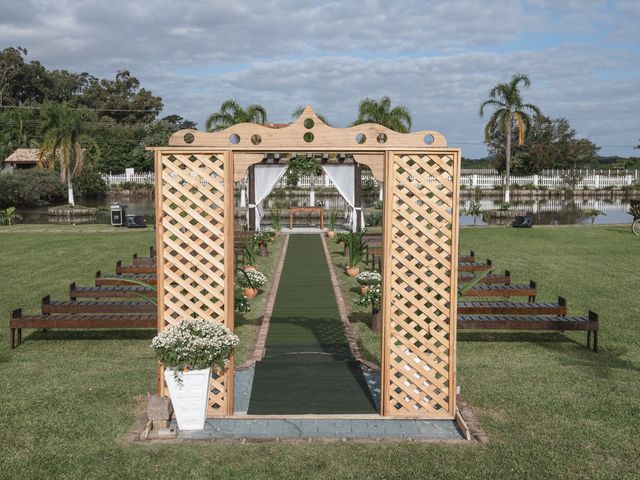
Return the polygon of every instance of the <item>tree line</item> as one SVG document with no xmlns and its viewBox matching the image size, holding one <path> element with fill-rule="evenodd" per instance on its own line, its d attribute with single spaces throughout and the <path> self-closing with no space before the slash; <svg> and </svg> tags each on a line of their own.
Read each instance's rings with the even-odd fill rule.
<svg viewBox="0 0 640 480">
<path fill-rule="evenodd" d="M 98 78 L 85 72 L 75 73 L 64 70 L 49 70 L 36 60 L 26 62 L 28 51 L 21 47 L 10 47 L 0 51 L 0 158 L 7 158 L 17 147 L 40 148 L 40 164 L 44 167 L 59 170 L 61 178 L 69 188 L 69 198 L 73 200 L 71 180 L 81 172 L 85 164 L 99 172 L 120 172 L 129 167 L 144 171 L 153 169 L 153 156 L 144 150 L 146 146 L 166 144 L 170 135 L 181 129 L 196 129 L 196 124 L 175 114 L 158 119 L 164 105 L 161 97 L 142 87 L 139 80 L 127 70 L 118 71 L 113 79 Z M 524 100 L 522 90 L 532 84 L 526 74 L 516 74 L 509 81 L 495 85 L 480 106 L 480 116 L 492 109 L 484 130 L 484 137 L 493 165 L 508 177 L 512 174 L 532 174 L 548 168 L 589 168 L 599 163 L 598 146 L 587 139 L 579 139 L 567 119 L 546 117 L 539 107 Z M 401 133 L 411 132 L 412 116 L 406 105 L 393 105 L 388 95 L 378 100 L 366 97 L 359 104 L 355 120 L 350 124 L 377 123 Z M 243 122 L 263 124 L 268 122 L 267 112 L 264 106 L 255 103 L 243 108 L 237 100 L 229 99 L 207 118 L 205 126 L 206 131 L 218 131 Z M 300 116 L 304 107 L 298 107 L 291 113 L 294 119 Z M 327 118 L 320 114 L 319 118 L 329 125 Z"/>
<path fill-rule="evenodd" d="M 100 171 L 120 172 L 129 166 L 139 170 L 150 170 L 152 166 L 152 156 L 145 152 L 144 147 L 155 143 L 164 144 L 171 134 L 182 128 L 195 128 L 196 124 L 177 115 L 158 118 L 164 106 L 162 98 L 142 86 L 139 80 L 127 70 L 119 70 L 113 78 L 99 78 L 86 72 L 76 73 L 65 70 L 49 70 L 37 60 L 27 61 L 27 49 L 20 47 L 10 47 L 0 51 L 0 158 L 4 159 L 17 148 L 39 148 L 43 143 L 51 126 L 51 118 L 68 121 L 76 124 L 78 137 L 84 140 L 91 139 L 83 148 L 93 167 Z"/>
</svg>

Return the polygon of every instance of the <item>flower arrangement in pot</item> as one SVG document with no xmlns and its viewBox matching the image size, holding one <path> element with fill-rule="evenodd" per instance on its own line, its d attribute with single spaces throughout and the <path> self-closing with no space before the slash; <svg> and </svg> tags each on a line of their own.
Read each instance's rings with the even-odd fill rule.
<svg viewBox="0 0 640 480">
<path fill-rule="evenodd" d="M 256 260 L 257 254 L 255 245 L 251 242 L 246 242 L 243 248 L 243 264 L 244 270 L 249 271 L 256 271 Z"/>
<path fill-rule="evenodd" d="M 360 285 L 360 291 L 363 296 L 366 293 L 370 286 L 377 285 L 381 284 L 381 275 L 376 271 L 366 271 L 360 273 L 356 275 L 356 280 Z"/>
<path fill-rule="evenodd" d="M 365 244 L 363 240 L 363 237 L 365 230 L 358 232 L 351 232 L 346 235 L 345 240 L 346 247 L 348 247 L 348 260 L 346 268 L 346 273 L 350 276 L 355 276 L 359 273 L 360 269 L 359 265 L 364 255 Z"/>
<path fill-rule="evenodd" d="M 164 375 L 180 430 L 193 430 L 202 429 L 206 420 L 207 401 L 209 393 L 209 384 L 212 370 L 221 371 L 225 369 L 233 352 L 239 341 L 238 337 L 222 324 L 197 318 L 185 320 L 162 331 L 151 342 L 159 360 L 165 368 Z"/>
<path fill-rule="evenodd" d="M 338 211 L 334 209 L 330 211 L 328 215 L 329 229 L 327 232 L 327 237 L 332 238 L 334 238 L 336 234 L 335 230 L 336 228 L 337 221 L 338 215 Z"/>
<path fill-rule="evenodd" d="M 275 232 L 262 231 L 254 233 L 252 238 L 252 242 L 258 249 L 258 254 L 262 257 L 268 256 L 268 252 L 267 245 L 275 238 Z"/>
<path fill-rule="evenodd" d="M 257 296 L 259 288 L 265 285 L 267 281 L 266 277 L 263 273 L 253 270 L 246 271 L 248 270 L 239 269 L 240 274 L 237 281 L 239 286 L 243 288 L 244 294 L 247 298 L 252 299 Z"/>
<path fill-rule="evenodd" d="M 245 296 L 243 288 L 237 285 L 234 285 L 234 310 L 243 313 L 247 313 L 251 311 L 251 306 L 246 295 Z"/>
<path fill-rule="evenodd" d="M 360 306 L 371 306 L 372 312 L 371 329 L 377 332 L 381 332 L 381 314 L 382 292 L 382 288 L 381 284 L 376 284 L 374 285 L 370 285 L 366 292 L 358 297 L 356 303 Z"/>
</svg>

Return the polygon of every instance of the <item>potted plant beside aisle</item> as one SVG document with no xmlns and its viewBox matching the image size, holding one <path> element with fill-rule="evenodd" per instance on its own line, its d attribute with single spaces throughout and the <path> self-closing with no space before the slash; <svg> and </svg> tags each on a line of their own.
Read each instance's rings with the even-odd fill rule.
<svg viewBox="0 0 640 480">
<path fill-rule="evenodd" d="M 254 233 L 252 240 L 255 247 L 257 247 L 259 256 L 264 257 L 268 256 L 268 244 L 274 240 L 275 234 L 274 232 L 262 231 Z"/>
<path fill-rule="evenodd" d="M 243 266 L 245 271 L 256 271 L 256 257 L 257 255 L 256 248 L 253 242 L 249 241 L 243 246 Z"/>
<path fill-rule="evenodd" d="M 334 238 L 336 234 L 336 227 L 338 215 L 338 211 L 334 209 L 330 211 L 328 216 L 329 228 L 327 232 L 327 237 L 332 238 Z"/>
<path fill-rule="evenodd" d="M 185 320 L 162 331 L 153 339 L 152 344 L 159 360 L 165 368 L 164 376 L 176 416 L 178 427 L 182 430 L 197 430 L 203 428 L 206 420 L 207 401 L 209 393 L 209 384 L 212 370 L 221 373 L 227 366 L 230 358 L 239 341 L 238 337 L 222 324 L 197 318 Z"/>
<path fill-rule="evenodd" d="M 369 287 L 365 293 L 359 296 L 356 303 L 361 306 L 371 306 L 372 311 L 371 318 L 371 327 L 372 331 L 379 332 L 381 331 L 381 314 L 382 292 L 382 288 L 380 284 L 376 284 Z"/>
<path fill-rule="evenodd" d="M 366 271 L 360 273 L 356 275 L 356 280 L 360 285 L 360 291 L 363 296 L 366 293 L 370 286 L 377 285 L 381 284 L 381 275 L 376 271 Z"/>
<path fill-rule="evenodd" d="M 359 263 L 360 263 L 364 255 L 365 244 L 363 240 L 364 230 L 357 232 L 350 232 L 345 237 L 345 243 L 348 248 L 347 257 L 348 255 L 348 261 L 346 267 L 346 274 L 352 277 L 356 276 L 360 271 Z"/>
<path fill-rule="evenodd" d="M 255 270 L 247 270 L 239 269 L 240 274 L 238 277 L 237 283 L 243 288 L 244 294 L 247 298 L 252 299 L 256 297 L 259 291 L 259 288 L 265 285 L 267 281 L 266 276 L 262 273 Z"/>
</svg>

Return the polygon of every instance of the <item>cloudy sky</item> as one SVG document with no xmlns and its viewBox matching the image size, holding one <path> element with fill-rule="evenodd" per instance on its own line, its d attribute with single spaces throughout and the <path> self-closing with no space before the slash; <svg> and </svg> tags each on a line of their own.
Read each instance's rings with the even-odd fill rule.
<svg viewBox="0 0 640 480">
<path fill-rule="evenodd" d="M 481 157 L 487 153 L 482 143 L 483 120 L 478 115 L 478 106 L 495 83 L 508 80 L 514 72 L 527 72 L 533 84 L 524 97 L 552 117 L 567 117 L 581 137 L 589 138 L 602 146 L 602 154 L 639 155 L 631 147 L 640 143 L 640 0 L 605 2 L 587 0 L 475 1 L 362 0 L 356 1 L 277 0 L 175 1 L 112 1 L 0 0 L 0 48 L 19 45 L 29 49 L 29 59 L 39 59 L 49 68 L 62 68 L 112 78 L 118 69 L 128 68 L 145 86 L 164 98 L 166 114 L 177 113 L 200 123 L 228 97 L 244 103 L 262 103 L 267 109 L 269 122 L 288 122 L 296 105 L 310 104 L 337 126 L 345 126 L 354 119 L 360 98 L 389 95 L 394 103 L 404 103 L 413 114 L 413 130 L 430 129 L 441 131 L 452 145 L 462 147 L 464 156 Z"/>
</svg>

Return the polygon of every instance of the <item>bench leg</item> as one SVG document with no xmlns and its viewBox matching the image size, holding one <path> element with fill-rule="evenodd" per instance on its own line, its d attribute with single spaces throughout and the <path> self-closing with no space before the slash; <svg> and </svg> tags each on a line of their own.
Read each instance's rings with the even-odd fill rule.
<svg viewBox="0 0 640 480">
<path fill-rule="evenodd" d="M 17 331 L 17 344 L 18 346 L 21 345 L 22 341 L 22 328 L 18 328 Z"/>
<path fill-rule="evenodd" d="M 590 349 L 591 349 L 591 341 L 592 331 L 590 330 L 588 331 L 587 332 L 587 348 Z"/>
<path fill-rule="evenodd" d="M 598 353 L 598 331 L 594 331 L 594 340 L 593 349 L 594 353 Z"/>
<path fill-rule="evenodd" d="M 15 330 L 16 329 L 12 328 L 10 330 L 10 349 L 15 349 Z"/>
</svg>

